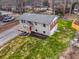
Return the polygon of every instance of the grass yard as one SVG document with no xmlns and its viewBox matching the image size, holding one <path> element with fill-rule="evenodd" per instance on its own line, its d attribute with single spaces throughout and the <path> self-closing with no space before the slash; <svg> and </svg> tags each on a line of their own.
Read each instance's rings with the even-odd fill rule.
<svg viewBox="0 0 79 59">
<path fill-rule="evenodd" d="M 45 39 L 41 39 L 37 37 L 31 36 L 28 37 L 24 36 L 19 36 L 15 38 L 11 41 L 9 42 L 5 45 L 4 45 L 2 49 L 0 49 L 0 59 L 58 59 L 58 58 L 60 55 L 64 50 L 65 49 L 69 46 L 69 41 L 74 37 L 75 31 L 76 30 L 72 29 L 71 24 L 73 22 L 69 21 L 63 20 L 60 18 L 58 21 L 58 32 L 57 32 L 53 35 L 52 36 Z"/>
</svg>

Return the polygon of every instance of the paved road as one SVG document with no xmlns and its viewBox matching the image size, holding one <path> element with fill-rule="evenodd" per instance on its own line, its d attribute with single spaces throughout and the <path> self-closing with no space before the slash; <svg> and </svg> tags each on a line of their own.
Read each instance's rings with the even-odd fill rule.
<svg viewBox="0 0 79 59">
<path fill-rule="evenodd" d="M 1 46 L 6 43 L 10 40 L 14 38 L 20 34 L 21 34 L 20 30 L 19 32 L 18 29 L 20 25 L 18 25 L 4 32 L 0 33 L 0 46 Z"/>
<path fill-rule="evenodd" d="M 1 21 L 0 22 L 0 26 L 7 24 Z"/>
</svg>

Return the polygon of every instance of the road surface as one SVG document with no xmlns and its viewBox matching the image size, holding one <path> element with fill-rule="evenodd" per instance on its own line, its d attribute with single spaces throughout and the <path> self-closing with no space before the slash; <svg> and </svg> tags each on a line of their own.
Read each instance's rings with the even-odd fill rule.
<svg viewBox="0 0 79 59">
<path fill-rule="evenodd" d="M 1 21 L 0 22 L 0 26 L 7 24 Z"/>
<path fill-rule="evenodd" d="M 0 34 L 0 46 L 4 45 L 6 43 L 10 40 L 14 38 L 20 34 L 21 34 L 20 30 L 19 32 L 18 29 L 20 25 L 18 25 L 14 27 L 1 33 Z"/>
</svg>

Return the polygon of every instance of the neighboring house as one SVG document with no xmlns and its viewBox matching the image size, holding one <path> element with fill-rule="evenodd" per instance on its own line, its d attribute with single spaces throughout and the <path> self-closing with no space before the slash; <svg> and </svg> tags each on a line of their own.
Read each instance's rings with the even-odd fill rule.
<svg viewBox="0 0 79 59">
<path fill-rule="evenodd" d="M 34 14 L 24 13 L 24 14 L 20 16 L 20 23 L 23 29 L 23 31 L 24 31 L 28 33 L 34 32 L 37 33 L 50 36 L 51 34 L 52 36 L 57 29 L 57 25 L 58 27 L 57 22 L 58 16 L 54 15 L 46 15 L 38 14 Z"/>
</svg>

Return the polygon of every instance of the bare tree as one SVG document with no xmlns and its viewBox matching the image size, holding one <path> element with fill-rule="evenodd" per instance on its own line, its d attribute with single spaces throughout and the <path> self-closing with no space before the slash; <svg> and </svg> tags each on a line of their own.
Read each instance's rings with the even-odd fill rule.
<svg viewBox="0 0 79 59">
<path fill-rule="evenodd" d="M 18 11 L 18 13 L 19 11 L 21 15 L 24 11 L 25 1 L 23 0 L 15 0 L 17 1 L 16 6 L 16 7 Z"/>
<path fill-rule="evenodd" d="M 66 10 L 67 4 L 67 0 L 64 0 L 64 15 Z"/>
<path fill-rule="evenodd" d="M 55 0 L 52 0 L 52 11 L 55 16 Z"/>
</svg>

